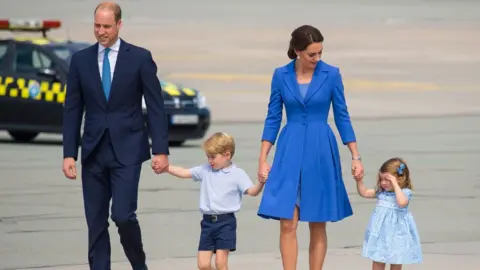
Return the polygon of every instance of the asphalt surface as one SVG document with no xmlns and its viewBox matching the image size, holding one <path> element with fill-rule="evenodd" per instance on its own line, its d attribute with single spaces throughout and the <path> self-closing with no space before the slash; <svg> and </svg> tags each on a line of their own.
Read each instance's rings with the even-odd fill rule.
<svg viewBox="0 0 480 270">
<path fill-rule="evenodd" d="M 183 1 L 120 0 L 124 13 L 124 24 L 121 35 L 125 40 L 150 49 L 157 63 L 160 78 L 199 89 L 205 96 L 212 111 L 214 123 L 209 133 L 220 130 L 232 133 L 237 139 L 238 151 L 234 160 L 254 178 L 260 137 L 268 100 L 270 79 L 274 68 L 287 63 L 286 51 L 291 31 L 302 23 L 316 25 L 325 36 L 324 60 L 342 70 L 349 109 L 352 115 L 367 173 L 367 183 L 373 185 L 375 172 L 385 159 L 397 155 L 406 158 L 412 169 L 415 188 L 411 209 L 417 221 L 425 254 L 425 263 L 412 269 L 477 269 L 480 262 L 480 209 L 480 174 L 474 169 L 478 155 L 480 67 L 480 35 L 479 1 L 459 0 L 455 1 L 427 0 L 383 1 L 378 0 L 292 1 Z M 86 269 L 86 226 L 83 215 L 80 181 L 66 181 L 61 172 L 61 141 L 59 136 L 42 135 L 33 144 L 14 144 L 5 133 L 0 134 L 0 269 L 50 269 L 75 270 Z M 152 269 L 194 269 L 199 230 L 198 185 L 164 175 L 154 176 L 146 163 L 142 176 L 139 209 L 147 253 Z M 0 18 L 50 18 L 63 20 L 63 29 L 51 32 L 51 36 L 94 42 L 92 20 L 94 6 L 100 1 L 83 0 L 2 0 Z M 238 250 L 232 257 L 232 269 L 281 269 L 278 250 L 278 224 L 260 219 L 255 215 L 260 198 L 245 198 L 244 207 L 239 215 L 239 235 Z M 341 147 L 346 184 L 354 207 L 355 215 L 345 221 L 329 225 L 329 253 L 325 269 L 368 269 L 370 262 L 358 256 L 364 231 L 374 203 L 357 197 L 353 181 L 348 177 L 349 155 L 347 148 Z M 190 167 L 204 161 L 199 140 L 180 148 L 172 148 L 171 162 Z M 119 262 L 113 269 L 128 269 L 113 223 L 111 224 L 112 260 Z M 299 229 L 301 256 L 299 263 L 301 269 L 307 269 L 308 227 L 303 224 Z M 12 35 L 0 31 L 0 37 Z"/>
<path fill-rule="evenodd" d="M 412 170 L 414 193 L 411 208 L 418 225 L 426 259 L 425 264 L 436 262 L 431 256 L 445 256 L 452 262 L 476 262 L 461 269 L 476 269 L 480 260 L 480 231 L 478 227 L 480 220 L 480 175 L 475 168 L 476 158 L 479 152 L 478 139 L 480 117 L 452 117 L 454 118 L 378 120 L 374 121 L 360 120 L 354 122 L 366 171 L 366 184 L 374 186 L 375 174 L 382 162 L 392 156 L 403 156 Z M 65 180 L 61 171 L 61 145 L 57 136 L 42 136 L 37 143 L 29 145 L 10 143 L 7 136 L 3 133 L 0 155 L 2 178 L 0 182 L 0 269 L 24 269 L 50 266 L 65 270 L 68 265 L 83 265 L 86 261 L 86 227 L 83 215 L 81 188 L 80 181 Z M 198 185 L 188 180 L 175 179 L 167 175 L 156 176 L 145 163 L 140 186 L 139 217 L 143 229 L 145 245 L 150 260 L 171 258 L 188 260 L 191 269 L 195 267 L 195 254 L 199 234 Z M 354 216 L 344 221 L 328 226 L 330 247 L 334 253 L 331 260 L 343 254 L 368 266 L 368 260 L 362 260 L 357 253 L 362 244 L 362 239 L 374 202 L 360 198 L 356 193 L 354 182 L 349 176 L 349 155 L 346 147 L 341 147 L 345 182 L 354 208 Z M 255 215 L 260 197 L 246 197 L 242 210 L 239 214 L 238 251 L 234 254 L 259 259 L 264 252 L 272 258 L 278 247 L 278 224 L 273 221 L 265 221 Z M 237 144 L 236 163 L 247 171 L 251 178 L 255 177 L 262 125 L 257 124 L 215 125 L 209 132 L 224 131 L 236 136 Z M 171 163 L 188 167 L 205 161 L 198 141 L 194 141 L 181 148 L 172 148 Z M 112 224 L 113 261 L 125 260 L 116 232 L 116 228 Z M 308 228 L 303 224 L 299 227 L 300 247 L 303 251 L 308 248 Z M 300 260 L 303 264 L 308 263 L 305 253 Z M 350 263 L 343 258 L 340 263 Z"/>
<path fill-rule="evenodd" d="M 319 28 L 325 37 L 323 59 L 328 63 L 339 67 L 343 75 L 349 105 L 353 116 L 367 118 L 376 117 L 430 116 L 440 114 L 468 115 L 480 113 L 478 103 L 480 59 L 479 42 L 480 16 L 480 1 L 411 0 L 405 1 L 387 0 L 285 1 L 205 1 L 183 0 L 179 1 L 125 0 L 119 2 L 123 9 L 124 24 L 120 34 L 122 38 L 151 50 L 159 68 L 159 75 L 163 79 L 199 89 L 205 96 L 212 109 L 214 121 L 226 122 L 237 121 L 258 121 L 265 115 L 273 69 L 289 62 L 286 54 L 291 31 L 302 24 L 311 24 Z M 61 19 L 63 27 L 49 34 L 54 37 L 94 42 L 93 29 L 93 9 L 99 1 L 85 0 L 27 0 L 23 1 L 3 0 L 0 18 L 22 18 Z M 0 31 L 0 36 L 11 35 Z"/>
</svg>

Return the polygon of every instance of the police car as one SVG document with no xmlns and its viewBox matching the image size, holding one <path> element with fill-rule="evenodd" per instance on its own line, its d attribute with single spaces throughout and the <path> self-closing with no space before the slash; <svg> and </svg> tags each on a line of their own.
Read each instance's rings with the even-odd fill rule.
<svg viewBox="0 0 480 270">
<path fill-rule="evenodd" d="M 56 133 L 61 134 L 62 130 L 63 105 L 66 93 L 66 80 L 71 56 L 76 52 L 92 45 L 86 42 L 66 40 L 58 40 L 46 37 L 47 30 L 61 28 L 61 22 L 56 20 L 0 20 L 0 30 L 12 32 L 42 32 L 43 36 L 38 38 L 13 36 L 8 38 L 0 38 L 0 130 L 6 130 L 16 141 L 23 142 L 34 140 L 39 133 Z M 205 99 L 198 90 L 165 81 L 159 78 L 165 102 L 165 108 L 169 122 L 169 139 L 171 145 L 182 145 L 186 140 L 203 138 L 210 125 L 210 111 L 206 104 Z M 143 101 L 144 116 L 147 112 L 145 103 Z"/>
</svg>

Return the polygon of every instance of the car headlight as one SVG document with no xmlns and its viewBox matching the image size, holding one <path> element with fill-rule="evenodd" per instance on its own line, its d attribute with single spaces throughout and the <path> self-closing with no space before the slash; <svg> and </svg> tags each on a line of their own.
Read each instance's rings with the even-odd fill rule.
<svg viewBox="0 0 480 270">
<path fill-rule="evenodd" d="M 206 101 L 206 97 L 199 93 L 197 95 L 197 106 L 199 109 L 206 108 L 207 106 Z"/>
</svg>

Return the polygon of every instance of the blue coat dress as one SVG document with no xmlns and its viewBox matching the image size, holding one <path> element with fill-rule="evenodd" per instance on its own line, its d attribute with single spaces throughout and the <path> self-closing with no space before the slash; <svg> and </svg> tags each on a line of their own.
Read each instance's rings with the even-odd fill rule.
<svg viewBox="0 0 480 270">
<path fill-rule="evenodd" d="M 259 217 L 274 219 L 292 219 L 295 205 L 299 204 L 299 221 L 318 222 L 339 221 L 353 214 L 352 209 L 343 180 L 340 158 L 336 138 L 327 121 L 330 108 L 332 104 L 335 123 L 344 144 L 357 141 L 355 135 L 345 101 L 342 78 L 338 68 L 321 61 L 317 64 L 304 98 L 301 94 L 300 88 L 297 82 L 293 59 L 289 64 L 275 69 L 272 80 L 268 111 L 263 130 L 262 139 L 275 144 L 281 123 L 283 106 L 285 106 L 287 121 L 279 135 L 273 162 L 269 176 L 265 186 L 258 212 Z"/>
</svg>

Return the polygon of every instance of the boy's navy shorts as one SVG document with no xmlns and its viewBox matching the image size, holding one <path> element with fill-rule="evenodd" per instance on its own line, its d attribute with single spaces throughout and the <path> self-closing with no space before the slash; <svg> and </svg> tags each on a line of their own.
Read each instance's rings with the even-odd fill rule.
<svg viewBox="0 0 480 270">
<path fill-rule="evenodd" d="M 201 222 L 201 232 L 198 250 L 201 251 L 213 251 L 214 253 L 218 250 L 225 250 L 236 251 L 236 236 L 237 222 L 234 213 L 226 213 L 228 214 L 212 215 L 203 215 L 203 218 Z"/>
</svg>

